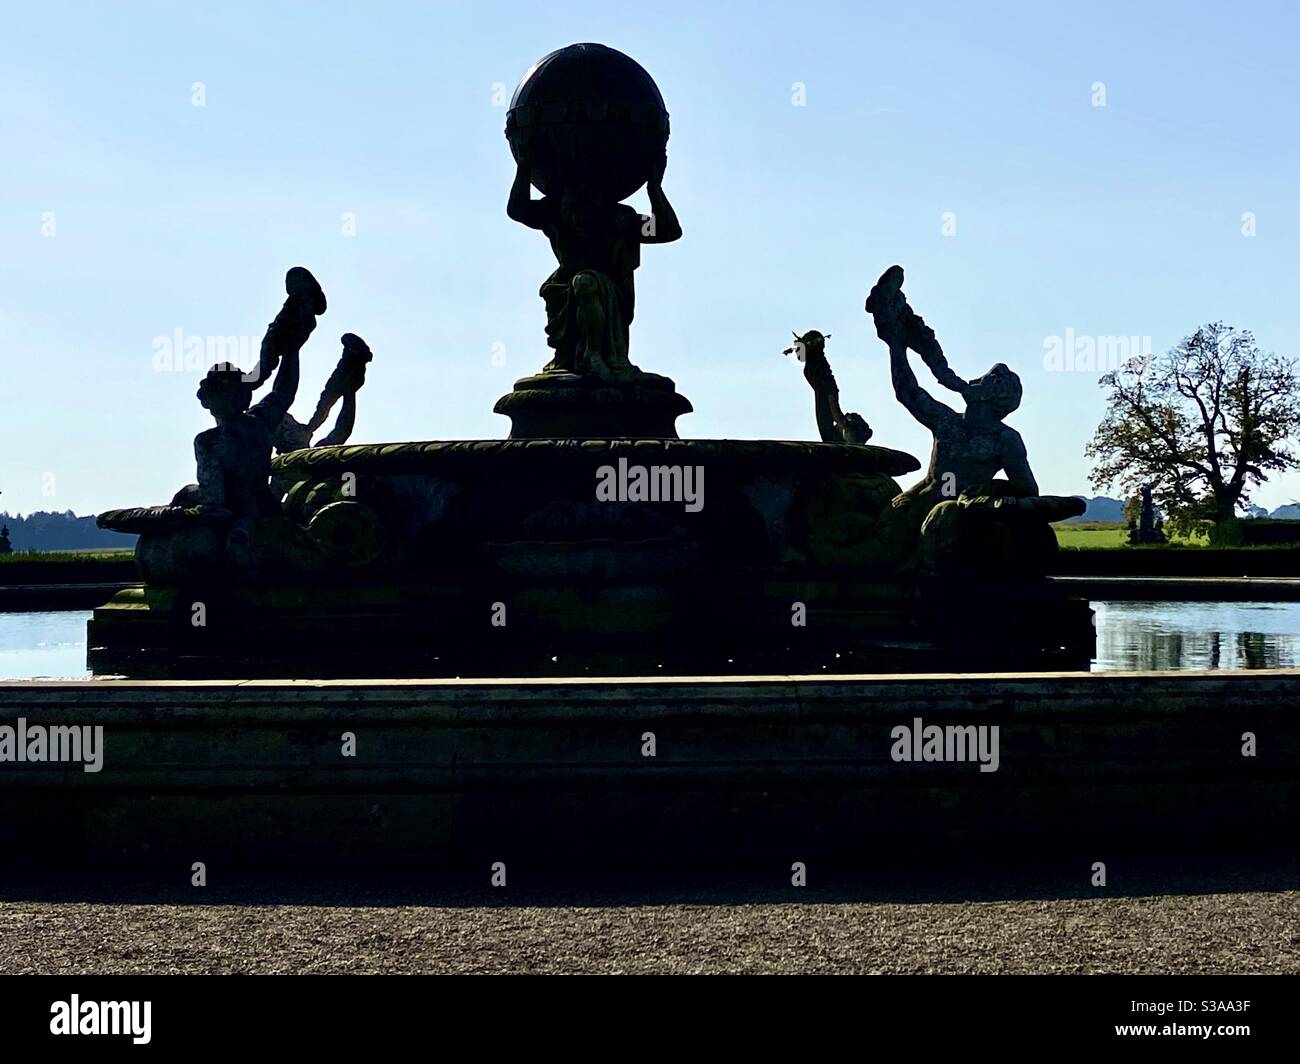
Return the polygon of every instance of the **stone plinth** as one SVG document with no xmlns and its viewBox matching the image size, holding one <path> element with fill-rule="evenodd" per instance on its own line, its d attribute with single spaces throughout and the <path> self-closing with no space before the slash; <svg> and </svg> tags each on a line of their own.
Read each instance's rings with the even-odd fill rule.
<svg viewBox="0 0 1300 1064">
<path fill-rule="evenodd" d="M 691 402 L 677 392 L 671 379 L 650 373 L 628 382 L 605 382 L 593 377 L 560 372 L 545 372 L 518 380 L 512 391 L 497 401 L 493 411 L 511 418 L 510 439 L 644 438 L 677 439 L 676 418 L 693 410 Z"/>
</svg>

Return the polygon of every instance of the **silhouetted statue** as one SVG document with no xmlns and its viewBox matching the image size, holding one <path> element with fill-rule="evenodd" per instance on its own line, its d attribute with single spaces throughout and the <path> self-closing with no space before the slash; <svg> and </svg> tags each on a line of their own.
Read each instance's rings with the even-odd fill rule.
<svg viewBox="0 0 1300 1064">
<path fill-rule="evenodd" d="M 1141 501 L 1137 524 L 1130 528 L 1128 538 L 1130 544 L 1162 544 L 1168 541 L 1162 529 L 1162 521 L 1156 516 L 1152 498 L 1152 490 L 1150 484 L 1143 484 L 1140 490 Z"/>
<path fill-rule="evenodd" d="M 866 300 L 866 310 L 872 314 L 878 335 L 889 347 L 891 377 L 895 395 L 915 419 L 931 430 L 933 440 L 930 464 L 922 481 L 893 500 L 895 531 L 905 541 L 920 533 L 925 563 L 935 569 L 970 545 L 974 537 L 961 529 L 962 509 L 998 511 L 1003 518 L 1019 514 L 1035 524 L 1033 548 L 1046 553 L 1055 549 L 1055 539 L 1047 523 L 1082 513 L 1086 504 L 1074 497 L 1041 496 L 1020 435 L 1002 420 L 1019 407 L 1023 391 L 1019 377 L 1004 364 L 997 363 L 985 375 L 967 382 L 952 371 L 933 332 L 910 307 L 902 290 L 903 268 L 894 265 L 881 276 Z M 908 359 L 908 348 L 917 352 L 940 384 L 964 396 L 966 408 L 960 413 L 931 396 L 919 386 Z M 1022 568 L 1027 575 L 1036 567 L 1027 563 Z M 995 479 L 1000 471 L 1007 479 Z"/>
<path fill-rule="evenodd" d="M 804 376 L 814 390 L 816 420 L 821 441 L 827 443 L 864 444 L 872 437 L 872 429 L 858 413 L 844 413 L 840 407 L 838 386 L 825 355 L 825 341 L 831 337 L 811 329 L 801 336 L 795 332 L 795 345 L 784 350 L 784 354 L 794 354 L 804 365 Z"/>
<path fill-rule="evenodd" d="M 905 494 L 934 503 L 988 483 L 1001 470 L 1006 472 L 1012 494 L 1019 496 L 1037 496 L 1038 490 L 1020 435 L 1001 420 L 1019 407 L 1023 391 L 1018 375 L 999 362 L 983 376 L 967 383 L 951 371 L 932 330 L 913 312 L 901 290 L 903 271 L 896 265 L 884 273 L 867 298 L 866 307 L 874 319 L 878 336 L 889 345 L 891 377 L 896 397 L 916 420 L 931 430 L 934 439 L 930 464 L 924 479 Z M 962 414 L 935 399 L 919 386 L 906 354 L 909 348 L 919 353 L 940 384 L 962 395 L 967 405 Z"/>
<path fill-rule="evenodd" d="M 326 312 L 326 297 L 310 271 L 296 266 L 286 276 L 287 299 L 262 340 L 257 375 L 251 380 L 235 366 L 213 366 L 198 388 L 198 399 L 213 416 L 217 424 L 195 437 L 197 484 L 181 491 L 173 501 L 173 506 L 197 506 L 198 516 L 228 525 L 227 546 L 237 552 L 248 551 L 257 519 L 280 515 L 280 505 L 270 486 L 270 467 L 274 437 L 295 398 L 299 380 L 299 351 L 315 327 L 317 316 Z M 275 374 L 269 394 L 250 407 L 255 387 Z"/>
<path fill-rule="evenodd" d="M 650 75 L 629 56 L 600 44 L 582 43 L 558 49 L 535 63 L 521 79 L 506 116 L 506 136 L 517 166 L 507 201 L 509 218 L 546 234 L 558 264 L 539 289 L 546 308 L 546 339 L 554 355 L 541 372 L 516 381 L 513 391 L 499 400 L 493 410 L 511 418 L 511 438 L 676 438 L 675 418 L 693 408 L 668 377 L 640 370 L 629 359 L 629 331 L 636 310 L 634 275 L 641 262 L 641 245 L 670 243 L 682 237 L 681 225 L 663 190 L 669 123 L 662 96 Z M 644 216 L 623 201 L 645 185 L 651 212 Z M 532 199 L 534 186 L 542 198 Z"/>
<path fill-rule="evenodd" d="M 642 373 L 629 361 L 629 328 L 635 312 L 634 271 L 640 264 L 640 245 L 669 243 L 682 237 L 680 224 L 660 185 L 667 157 L 661 157 L 650 176 L 647 186 L 653 216 L 644 219 L 634 208 L 603 196 L 598 189 L 581 185 L 565 187 L 563 193 L 532 200 L 528 168 L 519 164 L 506 209 L 510 218 L 546 234 L 559 265 L 539 289 L 547 310 L 546 340 L 556 355 L 544 369 L 594 376 L 607 381 L 636 379 Z"/>
<path fill-rule="evenodd" d="M 371 352 L 359 336 L 344 334 L 341 359 L 326 383 L 309 423 L 302 424 L 288 414 L 298 389 L 300 351 L 327 307 L 324 293 L 309 271 L 297 266 L 286 274 L 287 300 L 265 333 L 255 373 L 246 374 L 231 364 L 214 365 L 202 381 L 197 395 L 217 424 L 195 437 L 197 483 L 182 488 L 167 506 L 112 510 L 98 516 L 99 527 L 140 534 L 135 557 L 147 581 L 163 586 L 216 577 L 249 584 L 315 576 L 333 566 L 345 567 L 372 562 L 385 545 L 373 509 L 354 500 L 346 491 L 316 492 L 310 497 L 315 508 L 289 515 L 281 500 L 300 477 L 271 477 L 272 452 L 302 450 L 339 401 L 344 403 L 334 429 L 315 446 L 345 442 L 355 422 L 355 393 L 363 384 Z M 256 387 L 271 380 L 269 394 L 252 404 Z"/>
<path fill-rule="evenodd" d="M 550 53 L 533 66 L 520 82 L 508 111 L 506 133 L 518 166 L 506 209 L 510 218 L 546 234 L 559 265 L 540 288 L 547 311 L 547 341 L 556 354 L 546 369 L 593 376 L 606 381 L 636 380 L 641 374 L 628 360 L 628 335 L 635 308 L 633 275 L 640 263 L 640 245 L 670 243 L 683 235 L 677 217 L 662 189 L 669 124 L 661 95 L 647 72 L 628 56 L 599 44 L 577 44 Z M 645 184 L 652 209 L 647 218 L 621 202 Z M 530 198 L 534 183 L 544 195 L 539 201 Z"/>
</svg>

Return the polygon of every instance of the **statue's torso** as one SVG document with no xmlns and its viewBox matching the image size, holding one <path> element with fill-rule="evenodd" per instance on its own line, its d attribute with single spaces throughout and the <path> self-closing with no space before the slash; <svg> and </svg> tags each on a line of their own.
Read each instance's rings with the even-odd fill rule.
<svg viewBox="0 0 1300 1064">
<path fill-rule="evenodd" d="M 263 420 L 250 413 L 223 421 L 219 427 L 205 433 L 207 444 L 202 453 L 215 465 L 216 469 L 204 469 L 201 458 L 199 473 L 200 485 L 208 477 L 220 477 L 225 508 L 237 515 L 265 515 L 278 509 L 269 489 L 272 444 L 270 430 Z"/>
<path fill-rule="evenodd" d="M 633 271 L 639 266 L 640 250 L 639 230 L 640 217 L 634 209 L 623 204 L 587 206 L 574 217 L 566 217 L 553 197 L 541 201 L 548 204 L 548 214 L 543 228 L 560 265 L 553 280 L 566 282 L 582 270 L 592 270 L 607 275 L 619 290 L 629 311 L 634 301 Z"/>
<path fill-rule="evenodd" d="M 1014 431 L 1001 424 L 995 426 L 975 424 L 954 411 L 935 428 L 930 465 L 924 486 L 942 491 L 947 485 L 955 486 L 956 492 L 987 482 L 1003 470 L 1011 450 L 1009 435 Z"/>
</svg>

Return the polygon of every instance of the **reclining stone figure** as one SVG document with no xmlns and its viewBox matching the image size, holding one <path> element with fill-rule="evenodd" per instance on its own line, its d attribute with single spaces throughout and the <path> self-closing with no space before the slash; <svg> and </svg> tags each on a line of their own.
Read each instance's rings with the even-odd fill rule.
<svg viewBox="0 0 1300 1064">
<path fill-rule="evenodd" d="M 97 519 L 101 527 L 142 534 L 137 556 L 143 568 L 160 576 L 175 577 L 212 570 L 224 562 L 241 569 L 254 569 L 261 549 L 255 538 L 268 518 L 284 524 L 279 501 L 270 484 L 273 440 L 296 395 L 299 379 L 299 352 L 327 307 L 325 295 L 313 275 L 303 267 L 293 267 L 286 276 L 287 299 L 263 337 L 256 373 L 250 375 L 230 364 L 213 365 L 201 383 L 197 394 L 200 402 L 212 415 L 216 424 L 194 438 L 197 482 L 179 490 L 168 506 L 111 511 Z M 271 389 L 258 403 L 251 403 L 256 388 L 273 377 Z"/>
<path fill-rule="evenodd" d="M 194 439 L 198 481 L 192 496 L 201 515 L 229 520 L 228 545 L 240 551 L 250 549 L 255 521 L 280 514 L 280 505 L 270 488 L 270 466 L 274 437 L 295 398 L 299 380 L 299 351 L 316 326 L 316 317 L 326 311 L 326 297 L 314 277 L 303 267 L 294 267 L 286 277 L 287 300 L 263 338 L 257 377 L 253 382 L 235 366 L 214 365 L 199 387 L 198 398 L 217 423 Z M 256 385 L 265 381 L 274 372 L 274 381 L 268 395 L 250 406 Z"/>
</svg>

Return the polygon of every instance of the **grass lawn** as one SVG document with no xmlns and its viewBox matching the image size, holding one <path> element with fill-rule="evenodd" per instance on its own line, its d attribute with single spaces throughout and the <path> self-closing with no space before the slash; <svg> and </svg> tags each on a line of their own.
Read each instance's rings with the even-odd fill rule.
<svg viewBox="0 0 1300 1064">
<path fill-rule="evenodd" d="M 1120 524 L 1109 525 L 1097 523 L 1103 527 L 1088 527 L 1094 523 L 1080 523 L 1076 524 L 1057 524 L 1053 526 L 1056 534 L 1058 545 L 1063 548 L 1100 549 L 1121 547 L 1127 544 L 1127 530 Z"/>
<path fill-rule="evenodd" d="M 89 548 L 76 550 L 43 552 L 37 551 L 10 552 L 12 553 L 0 555 L 0 565 L 15 563 L 36 563 L 53 564 L 84 563 L 90 561 L 119 561 L 130 560 L 134 555 L 134 549 L 113 549 Z"/>
<path fill-rule="evenodd" d="M 1082 521 L 1057 523 L 1053 525 L 1059 547 L 1078 549 L 1113 549 L 1128 545 L 1127 529 L 1119 522 Z M 1187 537 L 1173 536 L 1170 543 L 1183 548 L 1208 546 L 1207 537 Z M 1159 549 L 1157 546 L 1143 549 Z"/>
</svg>

